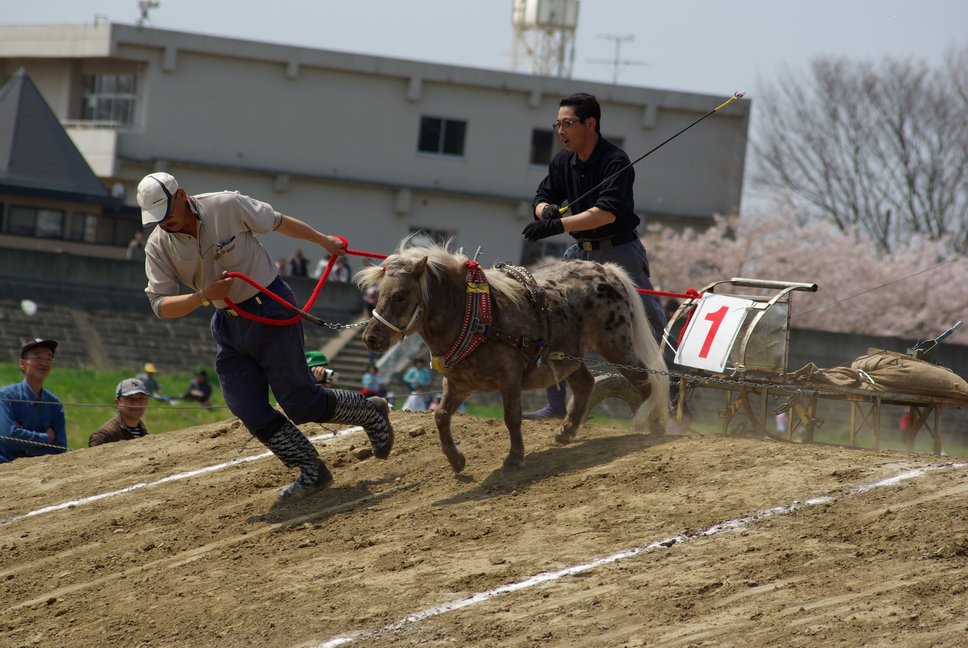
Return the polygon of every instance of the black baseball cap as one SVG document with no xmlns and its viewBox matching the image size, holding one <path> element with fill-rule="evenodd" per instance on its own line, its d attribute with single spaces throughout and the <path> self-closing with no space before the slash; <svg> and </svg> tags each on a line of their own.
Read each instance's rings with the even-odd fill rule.
<svg viewBox="0 0 968 648">
<path fill-rule="evenodd" d="M 56 341 L 47 339 L 36 338 L 28 342 L 23 345 L 21 354 L 21 358 L 24 358 L 29 351 L 37 347 L 44 347 L 49 348 L 52 354 L 56 352 L 58 344 Z"/>
</svg>

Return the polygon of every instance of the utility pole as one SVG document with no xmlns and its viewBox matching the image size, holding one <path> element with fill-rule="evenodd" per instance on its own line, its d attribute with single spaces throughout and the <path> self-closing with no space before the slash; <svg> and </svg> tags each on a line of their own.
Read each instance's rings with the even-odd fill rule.
<svg viewBox="0 0 968 648">
<path fill-rule="evenodd" d="M 599 64 L 607 64 L 611 65 L 613 69 L 612 80 L 613 85 L 617 83 L 620 68 L 625 66 L 634 65 L 647 65 L 647 63 L 633 60 L 623 60 L 621 57 L 621 46 L 623 42 L 633 42 L 635 37 L 632 35 L 599 35 L 598 38 L 615 41 L 615 53 L 613 59 L 592 59 L 587 62 Z"/>
</svg>

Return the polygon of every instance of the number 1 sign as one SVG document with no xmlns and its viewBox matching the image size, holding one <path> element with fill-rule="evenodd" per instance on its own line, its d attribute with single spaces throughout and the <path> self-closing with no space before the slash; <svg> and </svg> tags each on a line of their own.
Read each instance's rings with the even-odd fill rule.
<svg viewBox="0 0 968 648">
<path fill-rule="evenodd" d="M 683 336 L 675 357 L 676 364 L 722 373 L 724 369 L 737 336 L 746 318 L 748 310 L 754 305 L 751 300 L 730 296 L 707 293 L 702 296 Z"/>
</svg>

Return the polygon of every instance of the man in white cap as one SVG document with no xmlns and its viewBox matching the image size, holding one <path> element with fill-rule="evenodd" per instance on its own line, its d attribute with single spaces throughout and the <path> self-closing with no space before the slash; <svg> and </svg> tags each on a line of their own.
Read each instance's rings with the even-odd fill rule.
<svg viewBox="0 0 968 648">
<path fill-rule="evenodd" d="M 149 391 L 142 381 L 136 378 L 131 378 L 120 381 L 116 389 L 116 414 L 91 435 L 88 445 L 92 447 L 106 443 L 129 440 L 146 436 L 148 432 L 142 420 L 143 415 L 149 399 Z"/>
<path fill-rule="evenodd" d="M 330 255 L 344 255 L 341 239 L 323 234 L 302 221 L 278 212 L 270 205 L 233 191 L 189 195 L 171 174 L 156 171 L 143 178 L 136 191 L 144 226 L 156 225 L 146 244 L 147 295 L 154 313 L 163 318 L 182 317 L 199 308 L 215 305 L 211 328 L 217 347 L 215 366 L 227 407 L 288 467 L 301 469 L 296 481 L 279 493 L 280 498 L 299 498 L 327 487 L 334 478 L 316 450 L 294 423 L 333 422 L 361 425 L 368 434 L 376 458 L 388 457 L 394 440 L 387 401 L 380 398 L 365 398 L 357 392 L 327 389 L 317 384 L 306 364 L 302 323 L 282 327 L 250 319 L 281 320 L 293 318 L 294 311 L 261 294 L 249 283 L 223 275 L 237 271 L 294 305 L 296 298 L 256 235 L 272 231 L 319 245 Z M 268 392 L 270 388 L 287 416 L 282 415 L 268 403 Z M 243 315 L 228 307 L 227 299 L 233 302 Z M 180 285 L 188 286 L 191 292 L 180 294 Z"/>
<path fill-rule="evenodd" d="M 55 353 L 58 343 L 53 340 L 37 338 L 23 345 L 19 364 L 24 377 L 24 381 L 0 388 L 0 464 L 17 458 L 64 452 L 67 447 L 66 424 L 63 406 L 57 396 L 42 387 L 51 372 Z"/>
</svg>

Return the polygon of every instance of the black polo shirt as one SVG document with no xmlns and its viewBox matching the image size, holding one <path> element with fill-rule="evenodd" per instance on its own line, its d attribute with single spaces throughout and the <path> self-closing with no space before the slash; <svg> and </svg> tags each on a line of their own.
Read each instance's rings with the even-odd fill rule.
<svg viewBox="0 0 968 648">
<path fill-rule="evenodd" d="M 608 177 L 629 165 L 630 160 L 624 151 L 600 136 L 595 148 L 587 161 L 582 162 L 577 155 L 566 150 L 559 151 L 550 162 L 548 174 L 538 186 L 532 207 L 543 201 L 559 205 L 572 204 L 570 211 L 563 215 L 577 214 L 594 206 L 614 214 L 616 218 L 612 223 L 590 230 L 569 233 L 577 239 L 604 239 L 631 232 L 639 225 L 641 219 L 635 214 L 633 194 L 634 169 L 630 168 L 618 175 L 599 189 L 575 204 L 570 203 L 584 194 Z"/>
</svg>

